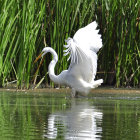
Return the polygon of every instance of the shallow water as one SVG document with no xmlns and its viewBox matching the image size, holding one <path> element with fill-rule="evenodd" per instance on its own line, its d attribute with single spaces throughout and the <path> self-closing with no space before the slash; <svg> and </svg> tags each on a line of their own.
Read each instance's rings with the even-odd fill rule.
<svg viewBox="0 0 140 140">
<path fill-rule="evenodd" d="M 131 140 L 136 140 L 140 139 L 140 94 L 114 94 L 110 93 L 102 94 L 90 94 L 88 98 L 81 98 L 71 99 L 68 94 L 62 93 L 38 93 L 16 92 L 2 92 L 1 90 L 0 95 L 0 140 L 45 140 L 49 139 L 68 140 Z"/>
</svg>

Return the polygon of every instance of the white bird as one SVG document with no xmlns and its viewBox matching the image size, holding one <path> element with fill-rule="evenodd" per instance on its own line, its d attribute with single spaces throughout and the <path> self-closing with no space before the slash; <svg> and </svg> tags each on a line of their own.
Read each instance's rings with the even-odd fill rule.
<svg viewBox="0 0 140 140">
<path fill-rule="evenodd" d="M 57 84 L 69 86 L 72 90 L 71 94 L 73 98 L 74 96 L 75 98 L 76 93 L 81 93 L 81 94 L 86 96 L 90 91 L 92 89 L 99 86 L 103 81 L 102 79 L 98 80 L 95 81 L 95 77 L 97 70 L 97 54 L 98 50 L 102 47 L 102 42 L 101 35 L 98 34 L 99 30 L 96 30 L 97 26 L 97 24 L 95 21 L 78 30 L 75 34 L 73 38 L 68 38 L 66 41 L 67 45 L 63 46 L 67 49 L 63 51 L 65 52 L 65 56 L 69 54 L 69 56 L 68 60 L 70 59 L 71 61 L 68 70 L 66 70 L 62 71 L 59 75 L 55 75 L 54 69 L 56 64 L 58 60 L 58 56 L 54 49 L 50 47 L 46 47 L 43 49 L 41 54 L 36 58 L 35 62 L 42 56 L 49 52 L 53 55 L 53 60 L 50 62 L 48 70 L 49 70 L 49 74 L 50 78 L 53 82 Z"/>
</svg>

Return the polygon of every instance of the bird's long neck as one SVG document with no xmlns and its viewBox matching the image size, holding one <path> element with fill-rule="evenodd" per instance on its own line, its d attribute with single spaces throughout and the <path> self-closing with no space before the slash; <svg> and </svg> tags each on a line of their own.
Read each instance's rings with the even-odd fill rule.
<svg viewBox="0 0 140 140">
<path fill-rule="evenodd" d="M 59 83 L 59 80 L 57 75 L 55 75 L 54 69 L 56 64 L 58 60 L 58 56 L 56 52 L 55 52 L 51 47 L 49 51 L 53 56 L 53 60 L 50 62 L 49 67 L 48 69 L 50 78 L 53 82 L 58 83 Z"/>
</svg>

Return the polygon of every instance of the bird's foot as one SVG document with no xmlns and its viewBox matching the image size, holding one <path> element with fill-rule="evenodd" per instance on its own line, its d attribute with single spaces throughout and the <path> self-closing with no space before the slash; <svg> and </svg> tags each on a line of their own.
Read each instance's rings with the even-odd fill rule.
<svg viewBox="0 0 140 140">
<path fill-rule="evenodd" d="M 74 98 L 76 94 L 76 92 L 74 88 L 72 88 L 71 93 L 71 97 Z"/>
</svg>

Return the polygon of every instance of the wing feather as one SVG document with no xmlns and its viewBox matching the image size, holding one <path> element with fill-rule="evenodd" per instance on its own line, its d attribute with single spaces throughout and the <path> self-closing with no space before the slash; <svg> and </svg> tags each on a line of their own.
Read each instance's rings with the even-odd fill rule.
<svg viewBox="0 0 140 140">
<path fill-rule="evenodd" d="M 96 30 L 97 25 L 96 22 L 93 22 L 91 23 L 85 27 L 78 30 L 75 34 L 73 38 L 68 38 L 66 41 L 66 43 L 68 44 L 63 46 L 67 49 L 63 51 L 66 53 L 63 55 L 68 55 L 69 53 L 69 57 L 68 60 L 71 59 L 71 62 L 68 70 L 70 75 L 74 75 L 75 76 L 83 79 L 88 82 L 92 82 L 94 79 L 96 74 L 97 68 L 97 54 L 96 54 L 98 51 L 102 46 L 102 42 L 101 37 L 98 33 L 100 31 Z"/>
<path fill-rule="evenodd" d="M 82 49 L 85 48 L 89 49 L 97 53 L 98 51 L 102 46 L 102 42 L 101 35 L 97 34 L 99 33 L 99 30 L 96 30 L 97 26 L 97 23 L 95 22 L 93 22 L 89 24 L 85 27 L 78 30 L 75 34 L 73 38 L 74 40 Z"/>
</svg>

